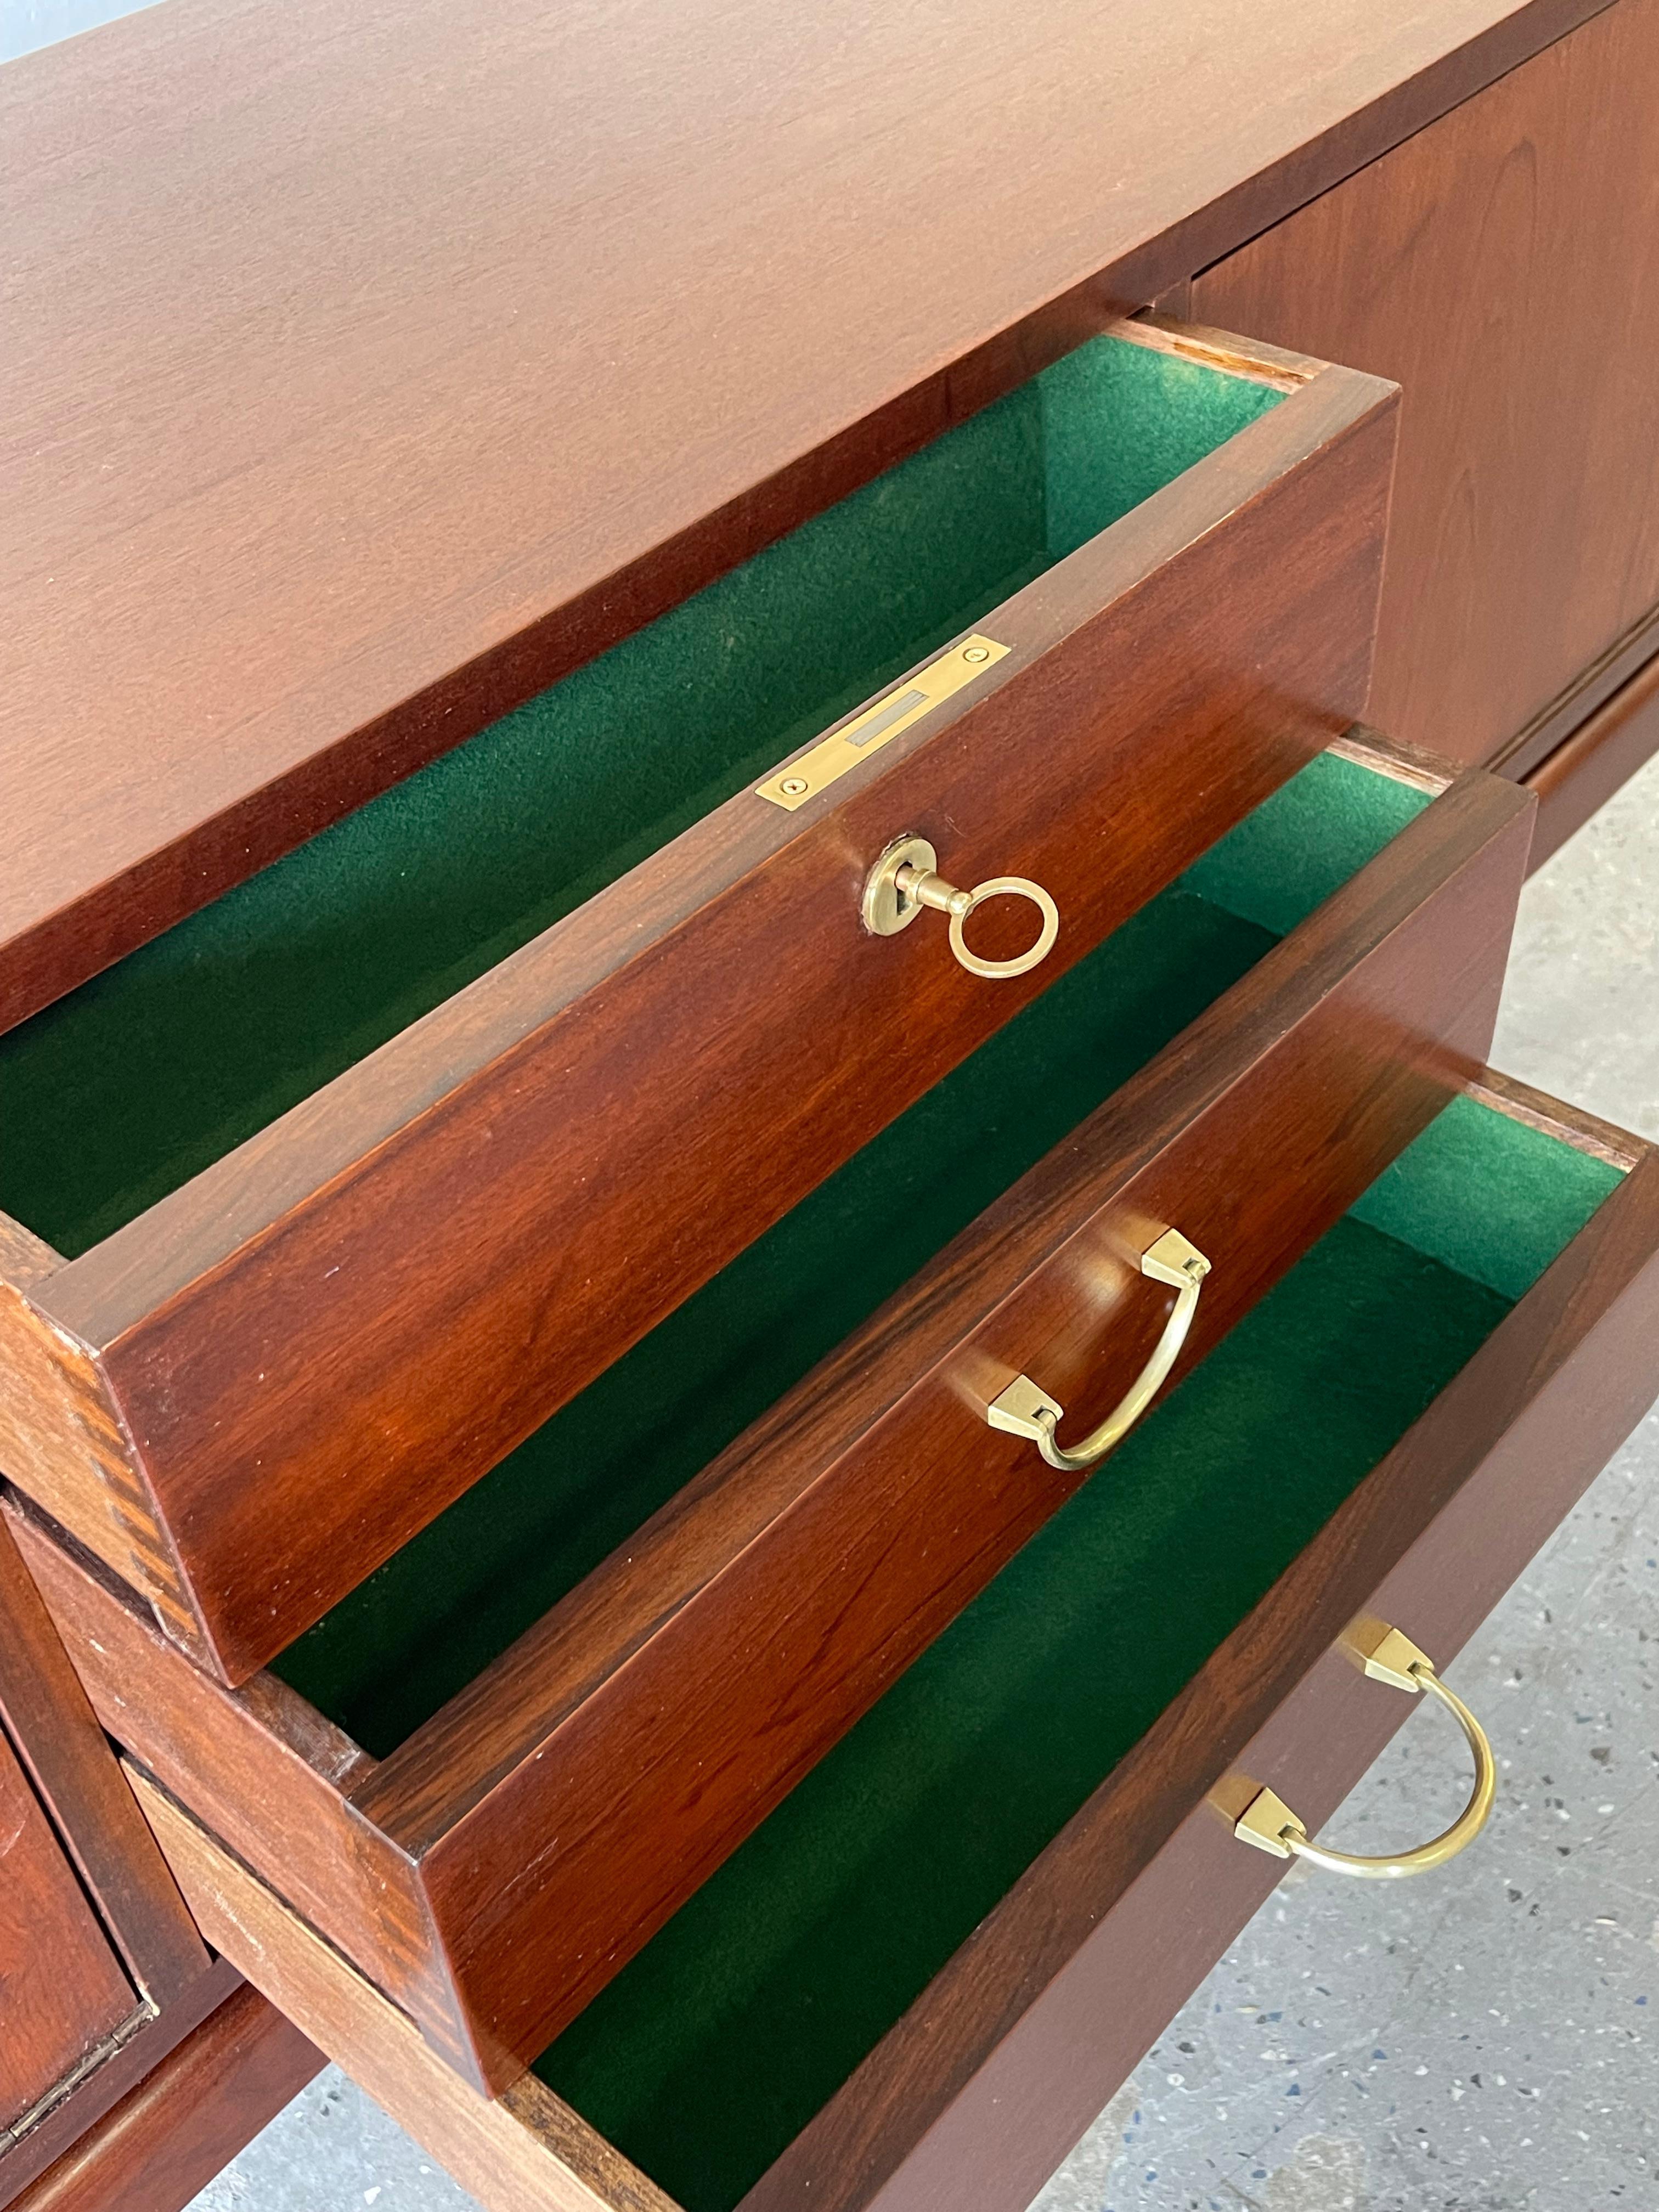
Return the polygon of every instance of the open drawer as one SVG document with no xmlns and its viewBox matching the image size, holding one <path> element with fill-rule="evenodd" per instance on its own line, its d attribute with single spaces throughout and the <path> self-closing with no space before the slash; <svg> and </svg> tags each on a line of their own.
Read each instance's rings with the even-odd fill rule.
<svg viewBox="0 0 1659 2212">
<path fill-rule="evenodd" d="M 112 1583 L 74 1575 L 53 1595 L 105 1724 L 402 2006 L 458 2069 L 493 2087 L 513 2079 L 777 1804 L 1085 1480 L 987 1417 L 1023 1370 L 1059 1397 L 1068 1443 L 1124 1393 L 1181 1310 L 1192 1324 L 1177 1374 L 1190 1371 L 1442 1109 L 1490 1042 L 1533 805 L 1515 786 L 1476 772 L 1447 787 L 1395 754 L 1352 747 L 1321 756 L 843 1168 L 238 1694 L 217 1686 L 162 1640 Z M 1139 1273 L 1139 1255 L 1173 1226 L 1214 1262 L 1197 1302 Z M 1106 1459 L 1095 1486 L 1120 1494 L 1120 1462 Z"/>
<path fill-rule="evenodd" d="M 1316 1827 L 1413 1708 L 1356 1670 L 1350 1640 L 1375 1618 L 1399 1624 L 1443 1665 L 1511 1582 L 1659 1389 L 1659 1160 L 1649 1148 L 1496 1076 L 1476 1079 L 1122 1446 L 1112 1475 L 1079 1492 L 502 2100 L 485 2101 L 453 2080 L 400 2014 L 210 1831 L 143 1773 L 135 1781 L 204 1931 L 495 2212 L 552 2206 L 703 2212 L 860 2212 L 870 2206 L 1018 2212 L 1268 1891 L 1283 1864 L 1242 1844 L 1232 1823 L 1259 1784 L 1269 1784 Z M 93 1645 L 113 1609 L 36 1534 L 32 1547 L 95 1680 L 117 1670 Z"/>
<path fill-rule="evenodd" d="M 1392 386 L 1240 342 L 1129 323 L 1080 347 L 542 696 L 0 1039 L 0 1202 L 12 1217 L 0 1301 L 0 1467 L 153 1604 L 167 1632 L 228 1681 L 250 1675 L 1291 775 L 1364 706 L 1395 424 Z M 886 939 L 861 925 L 865 878 L 891 840 L 927 837 L 946 878 L 1030 877 L 1058 903 L 1059 941 L 1035 972 L 989 982 L 951 959 L 943 919 Z M 976 954 L 1011 957 L 1009 901 L 973 923 Z"/>
</svg>

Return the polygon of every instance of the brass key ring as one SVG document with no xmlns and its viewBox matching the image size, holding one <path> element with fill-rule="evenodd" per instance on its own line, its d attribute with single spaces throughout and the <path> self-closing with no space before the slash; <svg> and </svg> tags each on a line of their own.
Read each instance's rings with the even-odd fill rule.
<svg viewBox="0 0 1659 2212">
<path fill-rule="evenodd" d="M 1016 877 L 992 878 L 967 890 L 953 886 L 937 873 L 937 854 L 929 841 L 910 833 L 889 843 L 867 878 L 860 906 L 866 930 L 880 936 L 894 935 L 909 925 L 925 908 L 949 915 L 949 943 L 955 957 L 968 972 L 991 980 L 1004 980 L 1027 973 L 1046 957 L 1057 939 L 1060 918 L 1056 904 L 1048 891 L 1030 879 Z M 1026 951 L 1008 960 L 993 961 L 974 953 L 965 943 L 965 924 L 969 915 L 990 898 L 1001 896 L 1021 896 L 1036 905 L 1042 921 L 1037 939 Z"/>
<path fill-rule="evenodd" d="M 1177 1296 L 1158 1345 L 1137 1379 L 1111 1413 L 1073 1448 L 1060 1446 L 1056 1431 L 1064 1409 L 1024 1374 L 1017 1376 L 988 1407 L 985 1415 L 992 1428 L 1035 1441 L 1046 1463 L 1060 1471 L 1079 1472 L 1095 1464 L 1112 1449 L 1146 1410 L 1169 1373 L 1187 1337 L 1209 1261 L 1178 1231 L 1165 1231 L 1139 1258 L 1142 1274 L 1177 1289 Z"/>
<path fill-rule="evenodd" d="M 1413 1692 L 1426 1692 L 1456 1718 L 1475 1758 L 1475 1781 L 1466 1808 L 1447 1829 L 1422 1845 L 1395 1854 L 1365 1856 L 1337 1851 L 1311 1842 L 1303 1822 L 1272 1790 L 1260 1789 L 1235 1824 L 1234 1833 L 1242 1840 L 1279 1857 L 1302 1857 L 1336 1873 L 1367 1879 L 1398 1879 L 1438 1867 L 1466 1848 L 1486 1826 L 1495 1800 L 1497 1769 L 1490 1741 L 1473 1713 L 1439 1679 L 1431 1661 L 1401 1631 L 1376 1622 L 1347 1640 L 1349 1650 L 1367 1675 Z"/>
</svg>

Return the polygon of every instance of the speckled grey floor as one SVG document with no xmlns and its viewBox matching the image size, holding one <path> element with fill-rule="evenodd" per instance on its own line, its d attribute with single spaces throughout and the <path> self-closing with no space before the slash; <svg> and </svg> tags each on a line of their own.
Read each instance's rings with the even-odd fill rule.
<svg viewBox="0 0 1659 2212">
<path fill-rule="evenodd" d="M 1481 1845 L 1422 1885 L 1357 1886 L 1295 1868 L 1042 2196 L 1034 2212 L 1571 2212 L 1659 2204 L 1659 1415 L 1652 1417 L 1601 1477 L 1564 1529 L 1450 1670 L 1448 1679 L 1488 1716 L 1504 1752 L 1499 1806 Z M 1643 1133 L 1659 1138 L 1659 762 L 1653 763 L 1528 884 L 1494 1062 Z M 368 2100 L 331 2069 L 198 2199 L 193 2212 L 465 2212 L 471 2202 Z M 1419 1837 L 1446 1812 L 1456 1753 L 1427 1712 L 1414 1718 L 1331 1824 L 1329 1833 L 1363 1850 Z"/>
</svg>

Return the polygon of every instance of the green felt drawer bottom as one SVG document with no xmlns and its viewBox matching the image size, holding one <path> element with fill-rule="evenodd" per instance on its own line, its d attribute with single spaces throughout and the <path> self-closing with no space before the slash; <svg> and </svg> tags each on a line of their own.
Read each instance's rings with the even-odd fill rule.
<svg viewBox="0 0 1659 2212">
<path fill-rule="evenodd" d="M 690 2212 L 726 2212 L 804 2126 L 1352 1491 L 1452 1377 L 1621 1177 L 1601 1161 L 1468 1098 L 1460 1098 L 1176 1389 L 544 2054 L 536 2071 Z"/>
</svg>

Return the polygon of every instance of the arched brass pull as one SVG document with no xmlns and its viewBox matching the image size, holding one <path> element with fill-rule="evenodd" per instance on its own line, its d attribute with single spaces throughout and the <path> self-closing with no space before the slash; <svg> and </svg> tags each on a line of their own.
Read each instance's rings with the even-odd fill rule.
<svg viewBox="0 0 1659 2212">
<path fill-rule="evenodd" d="M 1176 1231 L 1169 1230 L 1142 1254 L 1139 1263 L 1142 1274 L 1176 1288 L 1178 1294 L 1158 1343 L 1134 1383 L 1108 1418 L 1073 1448 L 1061 1447 L 1055 1433 L 1064 1409 L 1023 1374 L 1015 1378 L 986 1409 L 990 1426 L 1036 1441 L 1043 1459 L 1054 1468 L 1073 1473 L 1086 1469 L 1106 1455 L 1144 1413 L 1167 1376 L 1187 1337 L 1204 1279 L 1211 1263 Z"/>
<path fill-rule="evenodd" d="M 1261 1789 L 1235 1825 L 1234 1834 L 1258 1848 L 1280 1857 L 1298 1856 L 1337 1873 L 1368 1879 L 1397 1879 L 1437 1868 L 1459 1853 L 1480 1832 L 1490 1815 L 1495 1797 L 1496 1765 L 1490 1742 L 1476 1717 L 1437 1677 L 1431 1662 L 1398 1630 L 1376 1623 L 1363 1640 L 1356 1639 L 1350 1645 L 1366 1674 L 1414 1693 L 1425 1691 L 1455 1717 L 1473 1752 L 1476 1770 L 1474 1789 L 1463 1813 L 1440 1835 L 1409 1851 L 1370 1856 L 1334 1851 L 1311 1842 L 1301 1820 L 1271 1790 Z"/>
<path fill-rule="evenodd" d="M 1054 902 L 1045 889 L 1027 878 L 1004 876 L 986 880 L 969 890 L 959 890 L 938 875 L 936 850 L 927 839 L 908 833 L 890 843 L 867 876 L 860 908 L 866 929 L 879 936 L 893 935 L 908 926 L 925 908 L 945 913 L 950 916 L 949 941 L 953 955 L 970 974 L 993 980 L 1008 979 L 1028 972 L 1046 957 L 1057 939 L 1060 916 Z M 1008 960 L 991 961 L 971 951 L 965 940 L 965 925 L 969 915 L 991 897 L 1018 895 L 1036 904 L 1042 918 L 1038 938 L 1026 951 Z"/>
</svg>

